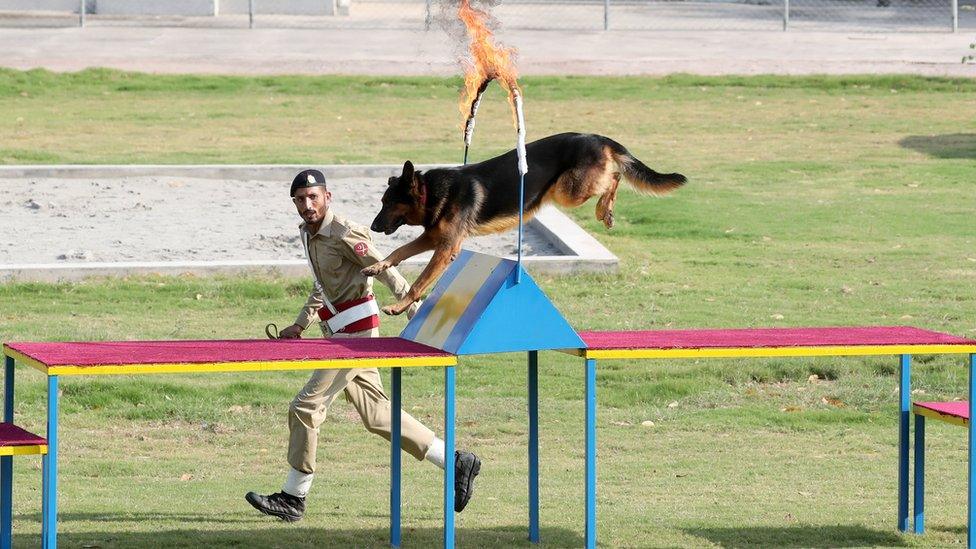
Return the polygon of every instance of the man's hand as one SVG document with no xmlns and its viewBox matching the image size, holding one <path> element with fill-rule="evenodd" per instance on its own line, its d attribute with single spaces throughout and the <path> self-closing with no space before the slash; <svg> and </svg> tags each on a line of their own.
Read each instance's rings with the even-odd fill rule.
<svg viewBox="0 0 976 549">
<path fill-rule="evenodd" d="M 301 337 L 301 333 L 305 330 L 302 327 L 296 324 L 293 324 L 281 330 L 279 334 L 279 339 L 297 339 Z"/>
</svg>

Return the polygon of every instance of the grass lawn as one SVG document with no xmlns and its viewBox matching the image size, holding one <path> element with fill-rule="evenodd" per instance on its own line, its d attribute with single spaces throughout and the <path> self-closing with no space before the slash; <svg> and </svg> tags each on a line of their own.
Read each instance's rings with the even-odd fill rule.
<svg viewBox="0 0 976 549">
<path fill-rule="evenodd" d="M 560 131 L 591 131 L 610 135 L 658 170 L 683 172 L 691 183 L 666 200 L 621 193 L 613 232 L 601 229 L 589 204 L 570 214 L 622 259 L 619 274 L 536 278 L 574 327 L 593 329 L 907 324 L 976 338 L 976 101 L 976 81 L 898 77 L 715 78 L 677 76 L 666 78 L 524 78 L 529 140 Z M 930 421 L 926 536 L 896 534 L 896 357 L 848 359 L 704 360 L 602 363 L 599 370 L 599 540 L 607 547 L 941 547 L 965 544 L 965 430 Z M 321 435 L 319 471 L 305 521 L 285 526 L 255 515 L 241 497 L 248 490 L 277 491 L 284 476 L 287 404 L 307 375 L 298 373 L 64 379 L 61 422 L 60 541 L 64 547 L 225 547 L 385 546 L 388 445 L 363 430 L 351 405 L 337 402 Z M 97 70 L 70 75 L 0 70 L 0 163 L 340 163 L 449 162 L 461 159 L 457 80 L 412 78 L 253 78 L 150 76 Z M 307 279 L 147 277 L 66 284 L 0 284 L 0 340 L 262 337 L 263 324 L 293 319 L 311 283 Z M 458 373 L 458 445 L 477 451 L 485 461 L 476 498 L 458 520 L 459 544 L 480 547 L 527 546 L 524 356 L 465 357 Z M 583 416 L 581 360 L 544 352 L 540 367 L 543 540 L 550 547 L 582 545 Z M 404 543 L 415 548 L 438 544 L 440 528 L 440 477 L 431 466 L 404 460 Z M 40 490 L 39 459 L 16 459 L 15 546 L 38 546 Z M 914 364 L 914 387 L 925 400 L 964 397 L 967 377 L 962 358 L 918 356 Z M 496 87 L 479 114 L 473 161 L 508 149 L 515 138 L 506 104 Z M 442 376 L 419 368 L 404 374 L 404 407 L 440 432 Z M 44 396 L 41 376 L 18 367 L 17 422 L 42 432 Z M 384 324 L 384 334 L 398 334 L 403 318 Z"/>
</svg>

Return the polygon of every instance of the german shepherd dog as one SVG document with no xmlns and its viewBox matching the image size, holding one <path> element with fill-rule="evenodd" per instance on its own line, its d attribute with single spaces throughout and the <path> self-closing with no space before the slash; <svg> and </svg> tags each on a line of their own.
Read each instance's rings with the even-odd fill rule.
<svg viewBox="0 0 976 549">
<path fill-rule="evenodd" d="M 459 254 L 463 240 L 470 235 L 480 235 L 506 231 L 517 226 L 519 205 L 519 178 L 516 151 L 512 151 L 480 163 L 418 172 L 410 161 L 405 162 L 400 177 L 391 177 L 382 199 L 382 208 L 370 226 L 373 231 L 391 234 L 404 224 L 424 227 L 424 231 L 419 237 L 397 249 L 383 260 L 363 269 L 363 275 L 374 276 L 414 255 L 434 249 L 433 257 L 411 287 L 405 299 L 381 309 L 388 314 L 400 314 L 421 297 L 431 284 Z M 596 204 L 596 218 L 609 229 L 614 225 L 613 211 L 620 179 L 626 179 L 639 193 L 663 194 L 682 186 L 687 179 L 679 173 L 662 174 L 653 170 L 632 155 L 624 146 L 609 138 L 593 134 L 563 133 L 544 138 L 526 145 L 528 168 L 524 183 L 524 217 L 526 221 L 544 204 L 551 202 L 567 207 L 578 207 L 595 195 L 600 197 Z"/>
</svg>

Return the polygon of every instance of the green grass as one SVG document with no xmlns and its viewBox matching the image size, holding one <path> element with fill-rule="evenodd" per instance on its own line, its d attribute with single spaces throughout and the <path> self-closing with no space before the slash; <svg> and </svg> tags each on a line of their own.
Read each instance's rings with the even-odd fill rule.
<svg viewBox="0 0 976 549">
<path fill-rule="evenodd" d="M 605 132 L 655 168 L 689 175 L 689 186 L 662 200 L 621 193 L 611 233 L 595 222 L 590 204 L 569 213 L 622 259 L 619 274 L 536 278 L 574 327 L 594 329 L 907 324 L 974 337 L 976 328 L 976 239 L 973 226 L 976 143 L 976 81 L 906 77 L 676 77 L 662 78 L 524 78 L 529 138 L 570 130 Z M 896 426 L 896 358 L 864 358 L 602 362 L 599 370 L 600 542 L 611 547 L 943 547 L 965 542 L 965 431 L 930 423 L 927 535 L 902 537 L 895 532 Z M 306 546 L 383 546 L 386 537 L 387 444 L 364 431 L 350 405 L 337 401 L 320 439 L 320 470 L 304 522 L 286 526 L 255 517 L 242 500 L 247 489 L 278 490 L 285 466 L 286 406 L 307 374 L 289 373 L 65 379 L 62 384 L 61 541 L 65 547 Z M 152 76 L 95 70 L 72 74 L 0 71 L 0 155 L 5 163 L 196 162 L 449 162 L 460 157 L 456 79 Z M 67 340 L 262 337 L 265 322 L 290 322 L 309 288 L 306 279 L 141 277 L 65 284 L 0 284 L 0 340 Z M 524 356 L 465 357 L 459 371 L 459 441 L 485 460 L 477 498 L 459 518 L 459 542 L 465 546 L 526 547 Z M 582 544 L 582 371 L 579 359 L 548 352 L 541 359 L 542 536 L 548 546 L 569 547 Z M 431 466 L 407 460 L 405 466 L 404 542 L 417 548 L 439 541 L 439 478 Z M 961 359 L 919 355 L 914 362 L 914 388 L 927 400 L 965 397 L 966 372 Z M 38 459 L 17 458 L 16 546 L 37 546 L 40 495 Z M 404 375 L 404 407 L 440 432 L 443 381 L 436 370 L 414 369 Z M 472 158 L 484 158 L 512 146 L 511 115 L 494 86 L 481 111 Z M 16 421 L 43 432 L 44 391 L 40 376 L 19 370 Z M 385 323 L 384 334 L 399 333 L 403 318 Z"/>
</svg>

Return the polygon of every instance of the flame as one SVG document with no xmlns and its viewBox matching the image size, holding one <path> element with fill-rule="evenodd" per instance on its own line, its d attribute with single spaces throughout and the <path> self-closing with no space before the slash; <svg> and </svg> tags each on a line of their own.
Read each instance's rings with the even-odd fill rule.
<svg viewBox="0 0 976 549">
<path fill-rule="evenodd" d="M 489 25 L 493 22 L 492 16 L 487 12 L 471 5 L 471 0 L 461 0 L 457 14 L 465 26 L 469 40 L 470 59 L 464 61 L 465 85 L 459 105 L 459 109 L 465 120 L 464 130 L 466 139 L 470 141 L 470 134 L 481 96 L 491 80 L 497 80 L 508 93 L 513 112 L 514 123 L 518 129 L 518 116 L 516 112 L 515 95 L 521 93 L 517 80 L 517 72 L 514 61 L 517 49 L 498 44 Z"/>
</svg>

